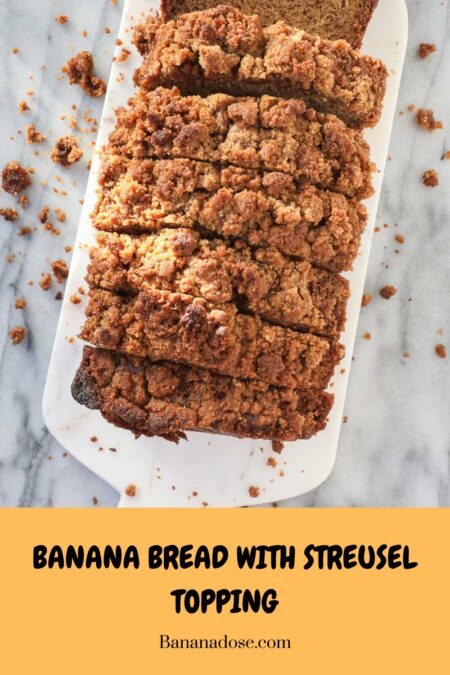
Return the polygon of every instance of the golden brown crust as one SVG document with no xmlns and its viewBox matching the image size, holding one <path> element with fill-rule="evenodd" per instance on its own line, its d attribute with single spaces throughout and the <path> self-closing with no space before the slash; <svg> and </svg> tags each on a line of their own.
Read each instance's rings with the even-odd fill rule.
<svg viewBox="0 0 450 675">
<path fill-rule="evenodd" d="M 355 48 L 360 47 L 368 24 L 379 0 L 351 0 L 344 3 L 340 0 L 298 0 L 291 2 L 284 0 L 269 3 L 258 0 L 228 0 L 227 4 L 238 9 L 246 14 L 258 14 L 264 26 L 268 26 L 280 20 L 286 20 L 290 25 L 331 40 L 344 39 Z M 161 14 L 165 21 L 176 18 L 185 13 L 212 8 L 217 5 L 217 0 L 161 0 Z"/>
<path fill-rule="evenodd" d="M 97 237 L 98 247 L 91 249 L 87 280 L 90 286 L 121 293 L 136 294 L 142 290 L 156 289 L 185 293 L 216 303 L 234 303 L 240 310 L 257 315 L 272 323 L 336 338 L 344 328 L 349 290 L 347 279 L 313 267 L 308 262 L 293 262 L 272 248 L 252 250 L 241 241 L 230 247 L 221 240 L 204 240 L 193 229 L 162 229 L 158 234 L 140 237 L 101 232 Z"/>
<path fill-rule="evenodd" d="M 332 395 L 316 390 L 301 391 L 274 387 L 258 381 L 241 381 L 205 370 L 165 362 L 153 363 L 147 360 L 123 355 L 100 349 L 85 347 L 82 362 L 72 385 L 73 396 L 81 404 L 93 409 L 99 409 L 107 420 L 140 434 L 159 435 L 175 440 L 183 435 L 183 431 L 191 429 L 209 431 L 243 437 L 273 439 L 287 441 L 309 438 L 324 428 L 333 400 Z"/>
<path fill-rule="evenodd" d="M 235 95 L 252 95 L 271 94 L 285 98 L 305 98 L 314 108 L 337 114 L 350 126 L 361 128 L 374 126 L 380 117 L 386 86 L 387 71 L 383 63 L 377 59 L 362 55 L 342 39 L 334 42 L 308 34 L 281 21 L 264 29 L 258 15 L 248 16 L 229 6 L 220 6 L 212 9 L 187 14 L 165 23 L 160 18 L 148 17 L 136 30 L 134 40 L 145 61 L 135 74 L 136 85 L 149 89 L 159 86 L 178 86 L 180 90 L 203 94 L 221 91 Z"/>
<path fill-rule="evenodd" d="M 297 332 L 269 324 L 256 317 L 238 313 L 235 306 L 230 304 L 214 304 L 189 295 L 156 290 L 144 291 L 130 298 L 116 295 L 108 291 L 90 290 L 90 299 L 86 311 L 87 320 L 79 337 L 95 346 L 156 360 L 167 360 L 205 368 L 233 377 L 245 379 L 259 379 L 270 384 L 294 388 L 325 388 L 343 354 L 343 347 L 334 340 Z"/>
<path fill-rule="evenodd" d="M 293 99 L 285 100 L 270 96 L 238 98 L 219 93 L 208 97 L 191 96 L 182 97 L 177 88 L 167 89 L 160 87 L 150 92 L 140 90 L 127 108 L 118 110 L 116 126 L 110 137 L 110 150 L 134 159 L 157 158 L 184 158 L 215 162 L 248 168 L 289 173 L 301 184 L 311 184 L 340 192 L 350 197 L 367 198 L 373 193 L 371 178 L 374 167 L 370 160 L 369 149 L 360 132 L 350 129 L 334 115 L 323 114 L 307 107 L 303 101 Z"/>
<path fill-rule="evenodd" d="M 230 166 L 222 168 L 209 163 L 183 159 L 130 161 L 115 155 L 105 155 L 99 180 L 101 188 L 94 216 L 94 224 L 99 230 L 135 233 L 158 231 L 164 227 L 191 227 L 229 239 L 243 239 L 252 247 L 273 246 L 286 255 L 306 260 L 331 271 L 341 271 L 350 269 L 357 253 L 361 236 L 366 224 L 367 214 L 363 205 L 355 200 L 348 200 L 343 195 L 310 187 L 301 188 L 291 176 L 278 172 L 262 172 Z"/>
</svg>

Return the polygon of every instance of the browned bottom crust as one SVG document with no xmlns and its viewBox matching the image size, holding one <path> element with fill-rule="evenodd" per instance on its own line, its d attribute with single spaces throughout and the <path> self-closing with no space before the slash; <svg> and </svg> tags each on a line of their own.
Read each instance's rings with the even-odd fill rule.
<svg viewBox="0 0 450 675">
<path fill-rule="evenodd" d="M 192 96 L 181 97 L 178 88 L 166 89 L 160 87 L 150 93 L 140 89 L 127 108 L 118 109 L 115 130 L 110 135 L 110 150 L 133 159 L 183 158 L 229 164 L 245 168 L 284 172 L 293 176 L 302 185 L 314 185 L 360 199 L 368 198 L 373 192 L 371 179 L 374 167 L 370 160 L 369 148 L 361 133 L 349 128 L 334 115 L 326 115 L 306 106 L 303 100 L 285 100 L 269 96 L 259 98 L 243 97 L 238 98 L 223 94 L 217 94 L 206 97 Z"/>
<path fill-rule="evenodd" d="M 286 255 L 303 259 L 326 269 L 337 272 L 350 269 L 357 254 L 361 235 L 366 225 L 367 215 L 365 207 L 356 200 L 349 200 L 343 195 L 310 187 L 300 188 L 291 176 L 278 172 L 264 172 L 232 166 L 220 167 L 210 163 L 184 159 L 130 161 L 108 152 L 104 157 L 100 179 L 101 190 L 94 214 L 94 224 L 99 230 L 136 233 L 157 231 L 164 227 L 189 227 L 231 239 L 243 238 L 251 247 L 273 246 Z"/>
<path fill-rule="evenodd" d="M 308 262 L 295 262 L 286 258 L 274 248 L 252 249 L 239 241 L 235 247 L 227 245 L 221 240 L 204 240 L 193 229 L 162 229 L 158 234 L 139 237 L 112 233 L 100 233 L 97 237 L 98 246 L 91 249 L 87 280 L 90 286 L 116 292 L 135 295 L 143 290 L 162 290 L 185 293 L 216 303 L 234 303 L 240 310 L 257 315 L 272 323 L 331 337 L 338 337 L 344 327 L 346 316 L 346 303 L 350 294 L 348 281 L 342 277 L 313 267 Z"/>
<path fill-rule="evenodd" d="M 334 340 L 294 331 L 269 324 L 256 317 L 238 313 L 234 305 L 209 303 L 203 299 L 183 294 L 164 291 L 141 291 L 136 297 L 122 297 L 106 290 L 90 290 L 90 300 L 86 310 L 87 319 L 80 336 L 85 341 L 99 347 L 158 360 L 168 360 L 206 368 L 233 377 L 245 379 L 259 379 L 273 385 L 295 388 L 325 388 L 343 354 L 343 347 Z"/>
<path fill-rule="evenodd" d="M 324 428 L 334 397 L 326 392 L 314 390 L 301 391 L 274 387 L 257 381 L 241 381 L 202 369 L 162 362 L 158 363 L 85 346 L 82 363 L 72 384 L 72 394 L 79 403 L 93 409 L 98 409 L 108 421 L 139 434 L 163 436 L 175 441 L 187 430 L 200 430 L 243 437 L 289 441 L 308 439 Z"/>
<path fill-rule="evenodd" d="M 279 0 L 275 2 L 261 2 L 261 0 L 227 0 L 227 4 L 239 9 L 246 14 L 258 14 L 264 26 L 268 26 L 280 20 L 287 20 L 292 26 L 305 30 L 310 33 L 332 40 L 344 39 L 355 48 L 360 47 L 368 24 L 379 0 L 351 0 L 344 3 L 340 0 L 297 0 L 293 1 Z M 162 0 L 161 5 L 162 16 L 166 21 L 177 17 L 188 12 L 203 10 L 214 7 L 218 4 L 217 0 Z"/>
<path fill-rule="evenodd" d="M 284 98 L 301 98 L 314 108 L 338 115 L 350 126 L 361 128 L 374 126 L 379 120 L 386 87 L 387 70 L 382 62 L 369 56 L 362 55 L 343 40 L 333 42 L 292 27 L 281 21 L 264 29 L 258 15 L 248 16 L 228 6 L 220 6 L 206 11 L 189 13 L 167 23 L 158 18 L 150 17 L 136 29 L 134 41 L 144 58 L 144 63 L 136 72 L 135 83 L 149 90 L 158 86 L 178 86 L 182 92 L 206 94 L 219 91 L 235 95 L 255 95 L 270 94 Z"/>
</svg>

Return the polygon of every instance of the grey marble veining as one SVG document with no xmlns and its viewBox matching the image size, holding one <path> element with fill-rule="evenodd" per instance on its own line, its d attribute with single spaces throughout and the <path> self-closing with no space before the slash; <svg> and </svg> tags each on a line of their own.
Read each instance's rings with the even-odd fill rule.
<svg viewBox="0 0 450 675">
<path fill-rule="evenodd" d="M 336 466 L 329 480 L 313 492 L 279 506 L 450 506 L 449 481 L 450 411 L 450 363 L 435 356 L 435 344 L 446 343 L 450 355 L 450 161 L 440 160 L 444 151 L 450 148 L 450 11 L 448 2 L 407 0 L 410 20 L 409 47 L 378 219 L 379 232 L 375 234 L 365 292 L 373 294 L 373 302 L 362 310 L 346 406 L 347 423 L 343 425 Z M 115 506 L 118 494 L 64 452 L 44 428 L 41 413 L 41 398 L 60 306 L 54 297 L 59 288 L 55 283 L 47 293 L 39 287 L 41 273 L 49 271 L 49 262 L 58 258 L 71 262 L 65 247 L 73 244 L 87 176 L 86 166 L 95 134 L 82 134 L 85 158 L 68 172 L 47 161 L 51 139 L 71 132 L 66 123 L 73 114 L 82 128 L 89 126 L 81 117 L 89 109 L 98 120 L 103 102 L 85 98 L 79 89 L 60 79 L 60 68 L 67 58 L 84 48 L 94 52 L 97 72 L 107 78 L 122 3 L 59 0 L 0 0 L 0 93 L 2 104 L 2 123 L 0 129 L 0 166 L 15 158 L 36 170 L 28 208 L 23 211 L 17 224 L 0 221 L 1 258 L 0 263 L 0 506 L 91 506 L 95 496 L 100 506 Z M 430 134 L 418 128 L 408 105 L 432 107 L 445 129 Z M 66 211 L 67 221 L 59 225 L 52 212 L 50 220 L 62 231 L 59 237 L 43 230 L 35 215 L 43 204 Z M 25 145 L 24 127 L 33 121 L 40 132 L 48 134 L 48 141 L 41 145 Z M 16 323 L 27 326 L 28 340 L 13 348 L 6 331 Z M 433 168 L 440 173 L 440 187 L 431 190 L 420 183 L 423 171 Z M 436 43 L 438 51 L 423 62 L 417 58 L 417 47 L 421 41 Z M 386 283 L 398 287 L 398 293 L 388 302 L 377 293 Z M 15 200 L 2 192 L 0 207 L 15 206 Z M 26 310 L 14 309 L 14 301 L 21 295 L 27 300 Z M 60 26 L 53 21 L 58 14 L 68 14 L 70 22 Z M 25 99 L 32 110 L 20 115 L 16 105 Z M 22 226 L 38 228 L 25 238 L 17 235 Z M 394 240 L 397 233 L 406 237 L 403 246 Z M 373 339 L 362 338 L 367 331 Z"/>
</svg>

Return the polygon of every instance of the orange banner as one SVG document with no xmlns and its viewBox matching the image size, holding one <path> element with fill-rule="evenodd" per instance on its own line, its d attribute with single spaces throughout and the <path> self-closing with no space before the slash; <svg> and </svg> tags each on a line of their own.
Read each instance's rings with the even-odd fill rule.
<svg viewBox="0 0 450 675">
<path fill-rule="evenodd" d="M 450 519 L 448 510 L 270 509 L 213 510 L 5 510 L 0 510 L 1 671 L 12 675 L 16 673 L 103 673 L 152 672 L 161 667 L 168 673 L 249 672 L 273 674 L 278 667 L 288 673 L 302 672 L 355 674 L 386 673 L 442 673 L 449 667 L 447 657 L 450 553 Z"/>
</svg>

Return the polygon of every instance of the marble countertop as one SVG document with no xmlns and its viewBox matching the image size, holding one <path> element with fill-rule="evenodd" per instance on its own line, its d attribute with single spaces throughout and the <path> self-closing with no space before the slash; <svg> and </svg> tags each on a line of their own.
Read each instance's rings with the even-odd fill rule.
<svg viewBox="0 0 450 675">
<path fill-rule="evenodd" d="M 278 504 L 282 506 L 344 507 L 367 506 L 450 506 L 449 469 L 450 427 L 450 362 L 435 355 L 436 344 L 450 345 L 450 161 L 440 159 L 450 145 L 450 2 L 408 0 L 410 35 L 405 70 L 384 184 L 365 292 L 374 295 L 369 306 L 362 309 L 346 405 L 347 422 L 343 425 L 336 465 L 330 479 L 312 493 Z M 55 284 L 45 293 L 39 286 L 41 274 L 49 271 L 50 261 L 61 258 L 71 263 L 67 248 L 73 244 L 88 174 L 87 165 L 95 135 L 83 116 L 99 118 L 103 101 L 86 98 L 79 89 L 60 79 L 60 67 L 72 55 L 85 48 L 94 52 L 97 72 L 107 78 L 121 12 L 121 2 L 80 0 L 75 4 L 69 1 L 0 0 L 0 95 L 3 102 L 0 138 L 0 167 L 14 158 L 36 170 L 28 208 L 22 211 L 18 223 L 0 222 L 1 261 L 0 266 L 0 506 L 116 506 L 118 493 L 65 453 L 42 424 L 41 399 L 60 306 L 54 295 L 63 288 Z M 48 162 L 50 140 L 71 133 L 68 122 L 74 116 L 82 132 L 84 159 L 68 172 Z M 445 129 L 430 134 L 418 128 L 409 106 L 432 108 Z M 50 219 L 60 234 L 44 231 L 35 214 L 44 203 L 67 213 L 66 222 L 58 223 L 52 211 Z M 26 145 L 23 130 L 31 122 L 49 138 L 45 144 Z M 6 331 L 16 324 L 27 326 L 28 338 L 22 345 L 12 347 Z M 427 169 L 436 169 L 440 177 L 439 188 L 425 188 L 420 178 Z M 416 55 L 419 42 L 435 42 L 438 51 L 422 62 Z M 399 290 L 388 302 L 377 291 L 388 283 Z M 16 206 L 14 199 L 2 192 L 0 208 Z M 26 298 L 26 310 L 14 309 L 17 297 Z M 69 22 L 61 26 L 53 19 L 60 14 L 68 14 Z M 26 100 L 31 110 L 19 115 L 18 103 Z M 23 226 L 31 228 L 31 235 L 17 236 Z M 394 239 L 398 233 L 406 238 L 402 245 Z"/>
</svg>

